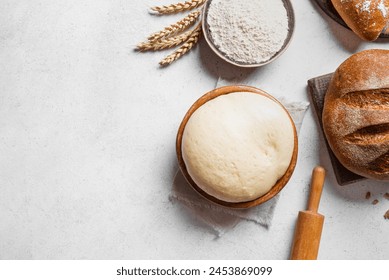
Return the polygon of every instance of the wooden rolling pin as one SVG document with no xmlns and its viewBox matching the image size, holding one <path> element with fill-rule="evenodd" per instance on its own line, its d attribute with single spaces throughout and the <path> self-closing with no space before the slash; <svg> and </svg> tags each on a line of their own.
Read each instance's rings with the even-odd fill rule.
<svg viewBox="0 0 389 280">
<path fill-rule="evenodd" d="M 290 259 L 295 260 L 313 260 L 317 259 L 324 220 L 324 216 L 318 213 L 318 209 L 325 176 L 325 172 L 324 168 L 318 166 L 313 169 L 312 176 L 311 187 L 307 211 L 299 211 L 298 219 L 295 230 Z"/>
</svg>

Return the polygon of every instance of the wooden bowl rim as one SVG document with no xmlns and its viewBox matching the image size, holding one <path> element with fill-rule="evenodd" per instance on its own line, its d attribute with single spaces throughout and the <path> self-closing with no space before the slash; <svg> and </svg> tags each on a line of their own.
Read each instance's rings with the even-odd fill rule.
<svg viewBox="0 0 389 280">
<path fill-rule="evenodd" d="M 279 193 L 283 189 L 290 179 L 294 171 L 297 162 L 298 148 L 298 140 L 296 128 L 294 122 L 286 108 L 274 97 L 264 91 L 254 87 L 241 85 L 234 85 L 232 86 L 226 86 L 218 88 L 206 93 L 195 102 L 189 109 L 185 115 L 178 129 L 176 140 L 176 150 L 179 167 L 185 178 L 194 190 L 210 201 L 222 206 L 233 208 L 250 208 L 261 204 L 269 200 Z M 207 102 L 219 96 L 235 92 L 248 92 L 262 95 L 267 97 L 279 104 L 286 112 L 292 124 L 294 132 L 294 148 L 291 161 L 285 173 L 267 193 L 256 199 L 250 201 L 240 202 L 229 202 L 221 200 L 210 195 L 200 188 L 193 180 L 189 174 L 182 156 L 182 139 L 185 127 L 192 114 L 201 106 Z"/>
</svg>

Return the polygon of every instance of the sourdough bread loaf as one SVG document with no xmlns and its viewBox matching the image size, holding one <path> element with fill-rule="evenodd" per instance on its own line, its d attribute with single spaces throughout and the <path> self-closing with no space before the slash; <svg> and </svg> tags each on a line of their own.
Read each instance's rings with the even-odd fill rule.
<svg viewBox="0 0 389 280">
<path fill-rule="evenodd" d="M 182 140 L 182 156 L 189 174 L 198 187 L 211 196 L 223 201 L 236 203 L 250 201 L 258 198 L 267 193 L 285 173 L 289 166 L 293 155 L 295 143 L 295 133 L 292 121 L 286 110 L 279 104 L 269 97 L 259 94 L 247 92 L 235 92 L 219 96 L 207 102 L 201 106 L 192 114 L 185 127 Z"/>
<path fill-rule="evenodd" d="M 389 20 L 389 0 L 331 0 L 336 10 L 348 26 L 363 40 L 372 41 L 376 40 L 379 36 L 387 27 Z"/>
<path fill-rule="evenodd" d="M 355 173 L 368 178 L 383 180 L 389 180 L 389 50 L 366 50 L 353 55 L 340 65 L 334 74 L 325 97 L 323 112 L 323 126 L 326 137 L 332 150 L 341 163 L 347 168 Z"/>
</svg>

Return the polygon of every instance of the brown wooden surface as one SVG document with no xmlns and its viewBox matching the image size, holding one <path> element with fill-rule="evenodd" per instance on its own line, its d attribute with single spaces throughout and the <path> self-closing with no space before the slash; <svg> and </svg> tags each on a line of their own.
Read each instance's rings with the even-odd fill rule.
<svg viewBox="0 0 389 280">
<path fill-rule="evenodd" d="M 184 176 L 188 182 L 196 191 L 209 200 L 220 205 L 233 208 L 249 208 L 265 202 L 272 198 L 282 190 L 289 180 L 295 168 L 297 160 L 298 150 L 298 141 L 296 129 L 293 121 L 285 107 L 276 99 L 262 90 L 252 87 L 240 85 L 228 86 L 218 88 L 207 93 L 198 99 L 190 108 L 184 117 L 178 130 L 176 141 L 176 150 L 179 166 Z M 201 106 L 208 101 L 213 99 L 221 95 L 228 94 L 234 92 L 249 92 L 266 96 L 281 105 L 288 114 L 294 129 L 294 149 L 290 165 L 289 166 L 283 177 L 280 178 L 268 193 L 254 200 L 245 202 L 233 203 L 220 200 L 208 194 L 198 187 L 189 175 L 182 157 L 182 149 L 181 147 L 183 134 L 186 124 L 193 113 Z"/>
<path fill-rule="evenodd" d="M 310 193 L 308 204 L 308 210 L 299 212 L 294 235 L 290 259 L 295 260 L 313 260 L 317 259 L 324 220 L 324 216 L 318 213 L 317 212 L 319 205 L 323 186 L 325 177 L 325 169 L 319 166 L 313 169 Z"/>
<path fill-rule="evenodd" d="M 310 194 L 308 202 L 308 209 L 306 210 L 311 211 L 317 213 L 318 211 L 323 186 L 325 178 L 325 172 L 324 168 L 318 166 L 314 168 L 312 175 L 312 180 Z"/>
<path fill-rule="evenodd" d="M 322 231 L 324 220 L 324 216 L 320 214 L 309 211 L 300 211 L 298 217 L 298 221 L 297 221 L 290 259 L 293 260 L 316 260 L 318 255 Z"/>
</svg>

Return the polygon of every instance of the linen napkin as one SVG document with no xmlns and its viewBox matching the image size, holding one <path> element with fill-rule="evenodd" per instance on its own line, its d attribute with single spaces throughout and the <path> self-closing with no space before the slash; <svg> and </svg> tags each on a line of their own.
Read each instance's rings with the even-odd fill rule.
<svg viewBox="0 0 389 280">
<path fill-rule="evenodd" d="M 233 209 L 218 205 L 205 199 L 194 190 L 185 179 L 180 170 L 178 170 L 175 176 L 171 192 L 169 197 L 170 201 L 182 203 L 192 215 L 209 227 L 213 230 L 217 237 L 220 237 L 237 225 L 240 221 L 249 221 L 268 228 L 271 224 L 275 208 L 279 199 L 279 195 L 260 205 L 247 209 Z M 282 98 L 277 99 L 282 103 L 289 112 L 294 122 L 298 133 L 309 105 L 309 102 L 290 102 Z M 215 87 L 219 87 L 230 84 L 243 84 L 235 79 L 229 81 L 219 78 Z M 251 85 L 246 80 L 245 85 Z"/>
</svg>

